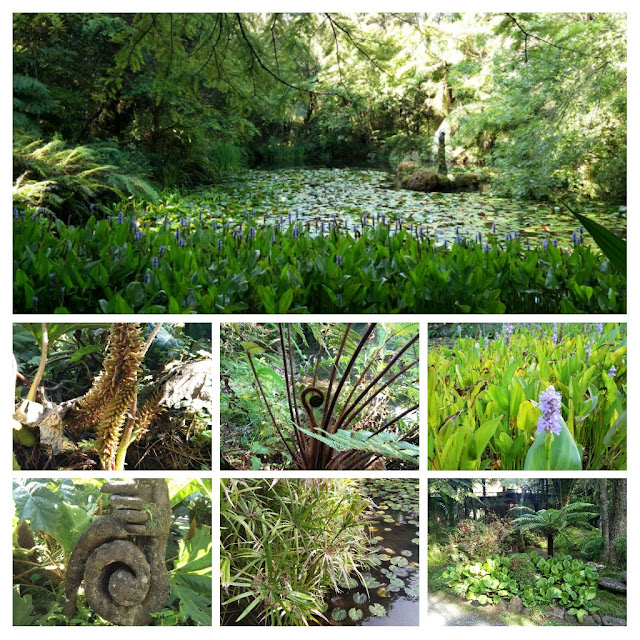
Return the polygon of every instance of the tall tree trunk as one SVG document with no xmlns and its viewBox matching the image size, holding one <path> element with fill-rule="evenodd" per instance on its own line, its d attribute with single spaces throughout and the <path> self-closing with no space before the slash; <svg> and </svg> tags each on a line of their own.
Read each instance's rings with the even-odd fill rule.
<svg viewBox="0 0 640 640">
<path fill-rule="evenodd" d="M 610 561 L 609 525 L 609 508 L 607 490 L 607 478 L 599 478 L 600 498 L 600 517 L 601 533 L 603 540 L 602 560 L 606 563 Z"/>
<path fill-rule="evenodd" d="M 548 555 L 549 557 L 553 557 L 554 553 L 554 545 L 553 547 L 554 540 L 553 535 L 548 535 L 547 538 L 548 551 Z"/>
<path fill-rule="evenodd" d="M 609 537 L 610 543 L 621 537 L 626 537 L 626 524 L 627 516 L 626 512 L 627 500 L 627 488 L 626 479 L 613 479 L 613 486 L 612 515 L 609 530 Z M 611 546 L 611 557 L 614 562 L 618 562 L 618 557 L 612 544 Z"/>
</svg>

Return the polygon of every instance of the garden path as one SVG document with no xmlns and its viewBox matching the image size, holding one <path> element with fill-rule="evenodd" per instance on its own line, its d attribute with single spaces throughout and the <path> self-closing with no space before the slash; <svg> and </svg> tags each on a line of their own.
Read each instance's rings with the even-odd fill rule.
<svg viewBox="0 0 640 640">
<path fill-rule="evenodd" d="M 429 591 L 428 596 L 428 620 L 431 625 L 440 626 L 507 626 L 501 621 L 469 613 L 455 602 L 443 594 Z"/>
</svg>

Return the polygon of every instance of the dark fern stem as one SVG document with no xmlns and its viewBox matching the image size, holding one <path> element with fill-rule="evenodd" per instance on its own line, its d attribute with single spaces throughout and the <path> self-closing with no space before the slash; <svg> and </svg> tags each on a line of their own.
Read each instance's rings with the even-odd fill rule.
<svg viewBox="0 0 640 640">
<path fill-rule="evenodd" d="M 324 382 L 317 380 L 317 365 L 313 375 L 314 385 L 303 387 L 298 396 L 300 384 L 296 382 L 290 326 L 278 324 L 282 362 L 290 421 L 293 426 L 295 440 L 286 437 L 285 431 L 278 423 L 250 353 L 246 352 L 259 390 L 276 431 L 298 467 L 304 470 L 354 469 L 363 467 L 382 456 L 357 450 L 349 451 L 339 451 L 326 442 L 326 438 L 336 434 L 339 430 L 356 426 L 358 416 L 382 393 L 419 363 L 417 357 L 397 372 L 392 374 L 393 367 L 407 351 L 417 343 L 419 336 L 415 335 L 393 354 L 379 373 L 369 380 L 367 376 L 382 351 L 383 343 L 363 364 L 363 369 L 350 386 L 355 366 L 363 356 L 363 350 L 375 331 L 377 323 L 369 323 L 356 345 L 344 370 L 340 372 L 340 366 L 353 325 L 347 323 L 331 367 L 328 380 Z M 375 436 L 418 408 L 417 404 L 409 407 L 394 418 L 383 422 L 369 437 Z M 417 425 L 403 436 L 400 440 L 413 440 L 417 438 Z M 300 428 L 306 428 L 312 435 L 305 434 Z M 313 435 L 323 436 L 324 442 Z M 322 408 L 322 417 L 318 415 Z M 302 410 L 298 405 L 298 397 Z"/>
</svg>

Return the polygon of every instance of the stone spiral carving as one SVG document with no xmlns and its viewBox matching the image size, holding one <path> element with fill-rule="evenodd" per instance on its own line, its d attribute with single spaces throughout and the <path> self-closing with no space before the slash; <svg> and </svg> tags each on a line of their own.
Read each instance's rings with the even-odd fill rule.
<svg viewBox="0 0 640 640">
<path fill-rule="evenodd" d="M 78 589 L 83 581 L 86 599 L 90 607 L 103 618 L 117 625 L 147 625 L 153 620 L 148 613 L 161 610 L 169 598 L 169 582 L 165 562 L 165 557 L 171 514 L 167 485 L 165 479 L 138 479 L 133 481 L 105 483 L 101 490 L 111 495 L 112 514 L 100 517 L 90 524 L 81 535 L 71 555 L 67 570 L 65 589 L 65 613 L 69 619 L 76 613 Z"/>
</svg>

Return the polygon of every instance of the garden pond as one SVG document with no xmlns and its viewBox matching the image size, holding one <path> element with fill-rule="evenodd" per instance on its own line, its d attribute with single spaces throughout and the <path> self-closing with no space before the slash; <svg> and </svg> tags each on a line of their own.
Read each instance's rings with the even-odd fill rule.
<svg viewBox="0 0 640 640">
<path fill-rule="evenodd" d="M 419 605 L 419 503 L 418 479 L 373 479 L 362 483 L 362 488 L 375 503 L 370 530 L 372 534 L 371 543 L 371 568 L 362 572 L 362 578 L 351 577 L 348 582 L 341 582 L 342 592 L 327 595 L 328 610 L 325 614 L 330 625 L 386 626 L 418 625 Z"/>
<path fill-rule="evenodd" d="M 567 246 L 580 226 L 571 214 L 549 204 L 495 197 L 483 192 L 445 193 L 424 193 L 398 189 L 394 176 L 384 171 L 364 169 L 283 169 L 279 170 L 251 170 L 227 176 L 215 187 L 192 194 L 187 207 L 226 223 L 235 224 L 248 221 L 255 225 L 279 223 L 284 227 L 298 223 L 319 232 L 336 224 L 351 231 L 360 228 L 365 216 L 367 225 L 390 222 L 428 237 L 437 244 L 453 243 L 458 235 L 469 240 L 476 239 L 478 234 L 496 233 L 501 238 L 514 232 L 534 245 L 547 239 Z M 626 206 L 614 210 L 603 205 L 592 204 L 581 211 L 622 237 L 626 237 Z M 586 233 L 583 240 L 586 245 L 592 242 Z"/>
</svg>

